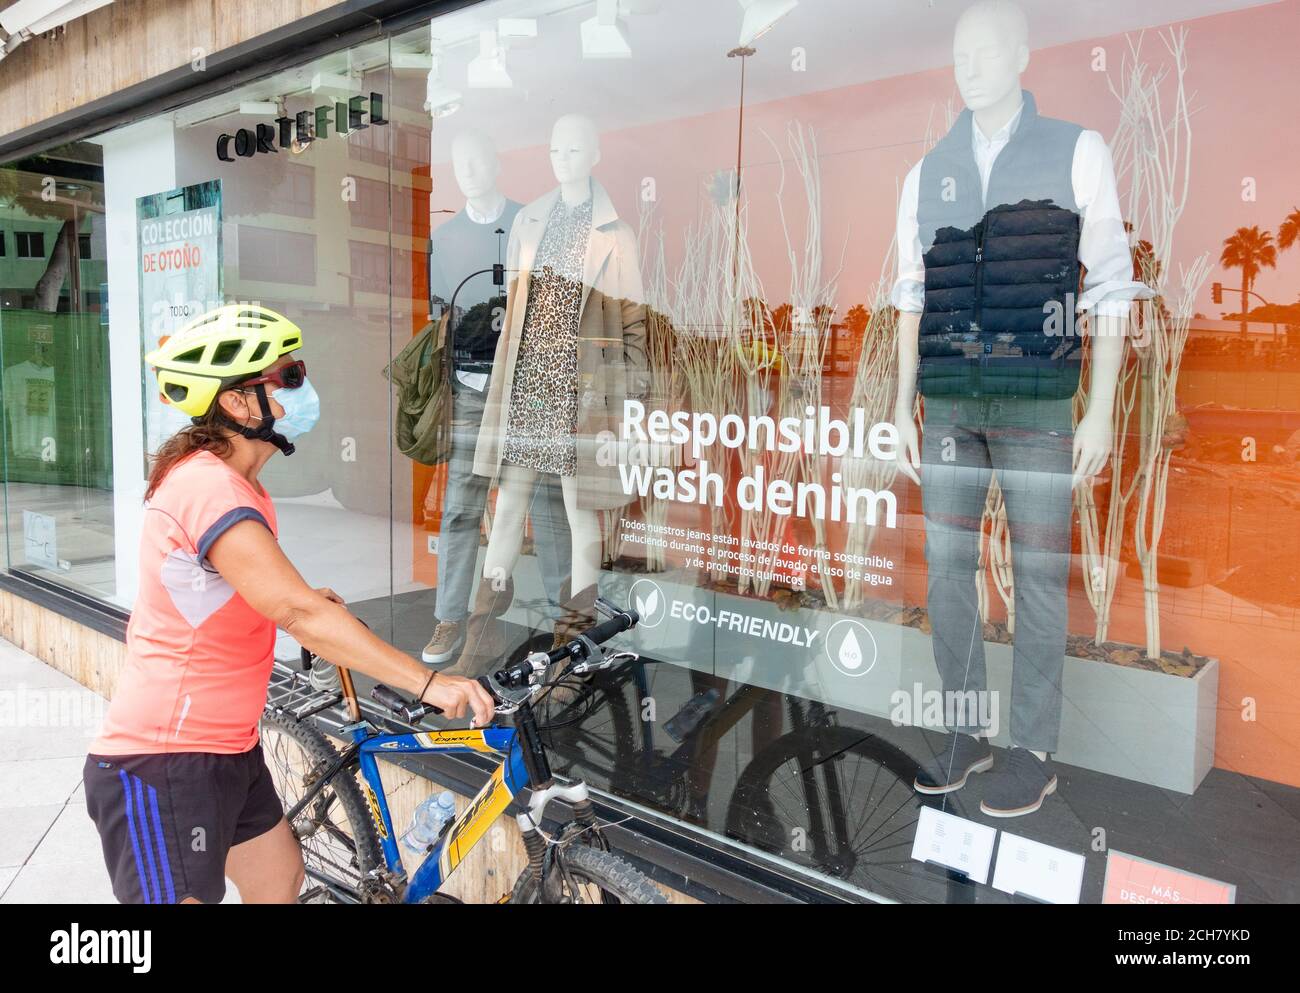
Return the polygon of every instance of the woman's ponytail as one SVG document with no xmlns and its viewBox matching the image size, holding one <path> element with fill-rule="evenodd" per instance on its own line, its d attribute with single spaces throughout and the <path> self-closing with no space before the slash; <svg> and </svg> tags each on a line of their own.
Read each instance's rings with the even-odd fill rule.
<svg viewBox="0 0 1300 993">
<path fill-rule="evenodd" d="M 223 426 L 224 420 L 221 416 L 219 404 L 215 400 L 208 412 L 196 423 L 181 429 L 166 441 L 151 457 L 151 465 L 145 497 L 146 501 L 152 496 L 167 474 L 180 460 L 197 451 L 209 451 L 222 458 L 230 454 L 232 447 L 228 428 Z"/>
</svg>

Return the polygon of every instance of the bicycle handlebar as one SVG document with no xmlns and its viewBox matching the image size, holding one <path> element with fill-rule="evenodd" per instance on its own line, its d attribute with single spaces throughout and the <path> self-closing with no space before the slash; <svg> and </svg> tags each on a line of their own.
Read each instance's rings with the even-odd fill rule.
<svg viewBox="0 0 1300 993">
<path fill-rule="evenodd" d="M 614 636 L 635 626 L 641 620 L 636 610 L 626 609 L 617 612 L 613 616 L 588 630 L 559 648 L 552 650 L 548 655 L 549 660 L 554 663 L 581 655 L 585 657 L 589 653 L 584 641 L 599 646 Z"/>
<path fill-rule="evenodd" d="M 410 701 L 396 691 L 384 684 L 376 684 L 371 693 L 372 698 L 393 713 L 406 719 L 408 723 L 416 723 L 427 714 L 443 714 L 441 708 L 419 701 Z"/>
<path fill-rule="evenodd" d="M 640 616 L 635 610 L 618 608 L 601 599 L 597 606 L 613 615 L 546 655 L 549 665 L 569 659 L 584 661 L 591 657 L 593 649 L 640 622 Z M 504 699 L 500 691 L 504 688 L 527 687 L 534 671 L 532 660 L 534 656 L 530 655 L 514 665 L 494 673 L 495 679 L 481 675 L 477 680 L 499 704 L 518 705 L 517 701 Z M 443 714 L 441 708 L 419 701 L 411 701 L 384 684 L 376 684 L 371 692 L 372 699 L 396 715 L 413 724 L 428 714 Z"/>
</svg>

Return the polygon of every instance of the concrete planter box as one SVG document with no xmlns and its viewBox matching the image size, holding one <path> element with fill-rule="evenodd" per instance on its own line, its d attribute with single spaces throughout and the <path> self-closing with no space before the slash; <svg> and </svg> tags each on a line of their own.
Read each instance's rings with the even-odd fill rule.
<svg viewBox="0 0 1300 993">
<path fill-rule="evenodd" d="M 1191 795 L 1213 766 L 1219 673 L 1218 660 L 1211 661 L 1190 678 L 1066 656 L 1063 674 L 1063 704 L 1059 747 L 1053 758 L 1061 762 Z M 898 687 L 910 691 L 918 682 L 925 691 L 942 690 L 933 659 L 929 635 L 909 627 L 900 631 Z M 985 652 L 989 689 L 997 692 L 999 732 L 992 742 L 1000 747 L 1009 745 L 1012 657 L 1012 645 L 985 642 Z"/>
<path fill-rule="evenodd" d="M 1067 656 L 1063 676 L 1063 706 L 1059 746 L 1054 758 L 1062 762 L 1191 795 L 1213 766 L 1216 724 L 1219 663 L 1214 659 L 1190 678 Z M 999 745 L 1009 745 L 1012 651 L 1010 645 L 985 643 L 990 689 L 997 688 L 1001 705 Z M 928 643 L 927 636 L 917 633 L 921 640 Z"/>
</svg>

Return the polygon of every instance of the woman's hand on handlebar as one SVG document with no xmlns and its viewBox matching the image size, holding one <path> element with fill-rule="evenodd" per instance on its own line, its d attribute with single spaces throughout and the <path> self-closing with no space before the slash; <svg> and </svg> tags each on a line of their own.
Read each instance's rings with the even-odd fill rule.
<svg viewBox="0 0 1300 993">
<path fill-rule="evenodd" d="M 489 693 L 475 680 L 449 675 L 436 675 L 421 698 L 421 702 L 437 707 L 449 718 L 461 718 L 471 711 L 474 716 L 470 726 L 478 728 L 487 726 L 493 718 L 495 711 L 495 702 Z"/>
</svg>

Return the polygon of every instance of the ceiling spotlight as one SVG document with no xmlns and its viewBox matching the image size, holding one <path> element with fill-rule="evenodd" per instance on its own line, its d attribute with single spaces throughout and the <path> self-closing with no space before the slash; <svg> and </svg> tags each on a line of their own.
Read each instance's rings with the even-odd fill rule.
<svg viewBox="0 0 1300 993">
<path fill-rule="evenodd" d="M 33 35 L 42 34 L 109 4 L 113 0 L 17 0 L 0 13 L 0 25 L 9 36 L 23 32 Z"/>
<path fill-rule="evenodd" d="M 479 53 L 469 64 L 467 70 L 468 85 L 472 88 L 509 88 L 514 84 L 505 67 L 505 49 L 500 45 L 495 29 L 479 31 Z"/>
<path fill-rule="evenodd" d="M 754 41 L 772 28 L 774 24 L 798 5 L 798 0 L 738 0 L 745 10 L 739 42 L 742 47 L 750 46 Z"/>
<path fill-rule="evenodd" d="M 447 117 L 459 110 L 463 101 L 463 94 L 445 84 L 441 77 L 441 59 L 433 56 L 432 65 L 428 77 L 424 108 L 435 118 Z"/>
<path fill-rule="evenodd" d="M 618 22 L 619 6 L 618 0 L 597 0 L 596 16 L 581 22 L 581 37 L 583 57 L 589 59 L 607 59 L 630 58 L 632 52 L 623 28 Z"/>
</svg>

